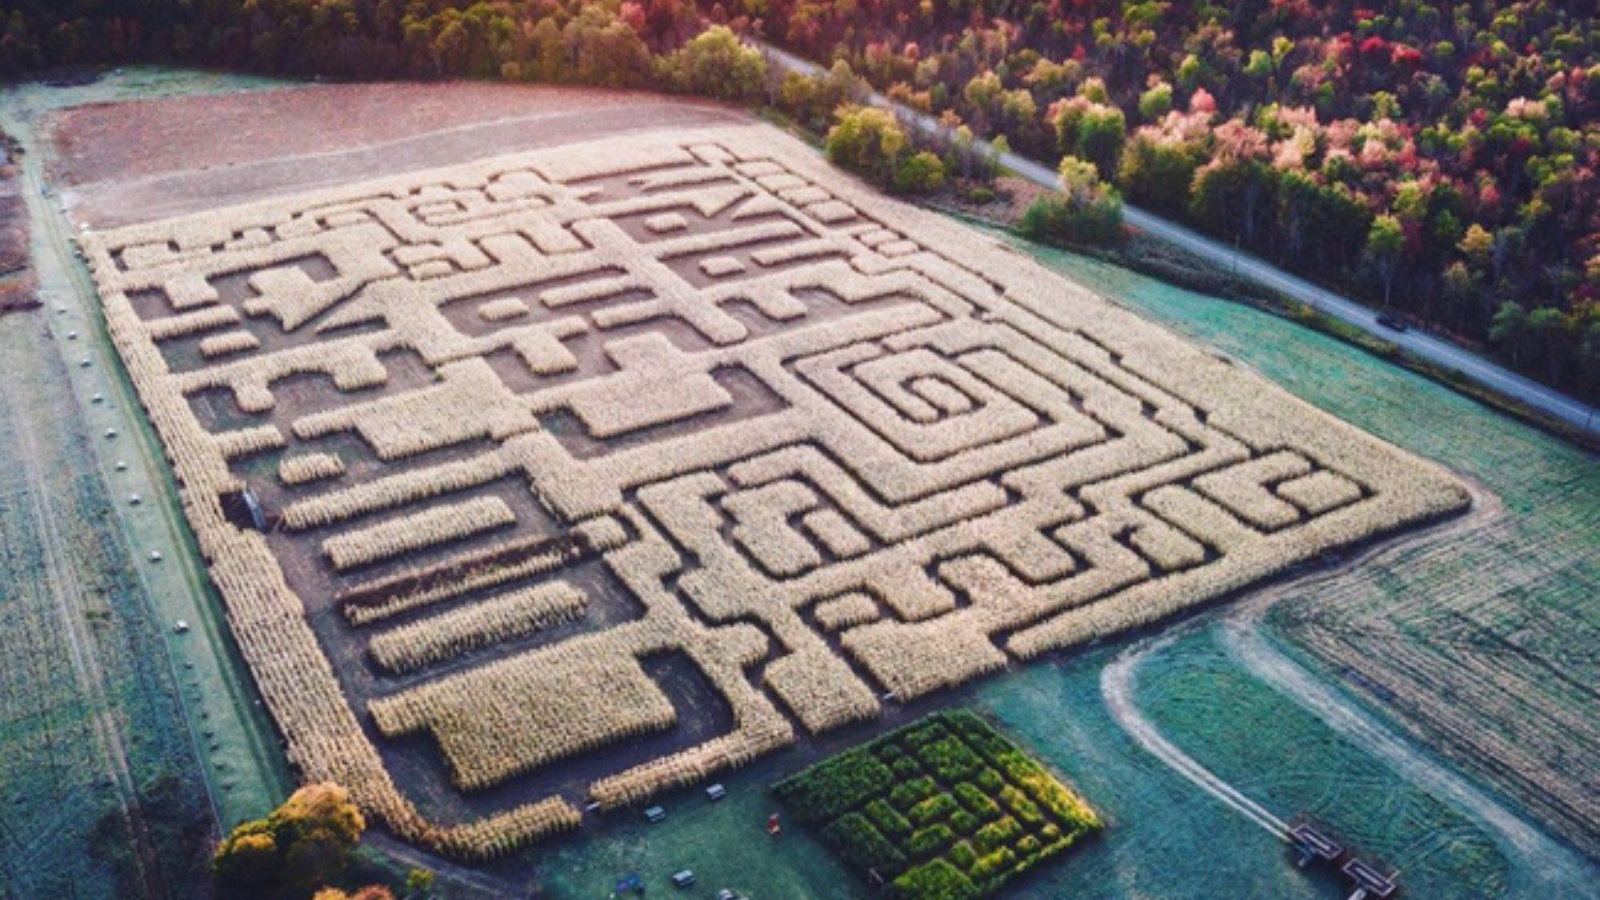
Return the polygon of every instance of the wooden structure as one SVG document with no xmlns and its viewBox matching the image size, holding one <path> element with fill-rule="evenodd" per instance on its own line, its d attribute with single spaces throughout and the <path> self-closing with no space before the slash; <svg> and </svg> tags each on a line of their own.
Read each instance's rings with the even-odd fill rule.
<svg viewBox="0 0 1600 900">
<path fill-rule="evenodd" d="M 1395 896 L 1398 891 L 1397 872 L 1386 876 L 1373 866 L 1362 859 L 1352 857 L 1344 865 L 1340 871 L 1354 883 L 1356 887 L 1349 900 L 1367 900 L 1367 898 L 1378 898 L 1382 900 Z"/>
<path fill-rule="evenodd" d="M 1289 826 L 1285 837 L 1297 855 L 1296 866 L 1302 868 L 1313 863 L 1332 866 L 1347 879 L 1352 889 L 1348 900 L 1387 900 L 1399 894 L 1398 871 L 1385 876 L 1373 863 L 1359 857 L 1334 837 L 1329 829 L 1302 816 Z"/>
<path fill-rule="evenodd" d="M 224 515 L 229 522 L 242 529 L 252 529 L 264 533 L 270 531 L 270 524 L 264 508 L 252 490 L 244 488 L 240 490 L 224 492 L 219 497 Z"/>
</svg>

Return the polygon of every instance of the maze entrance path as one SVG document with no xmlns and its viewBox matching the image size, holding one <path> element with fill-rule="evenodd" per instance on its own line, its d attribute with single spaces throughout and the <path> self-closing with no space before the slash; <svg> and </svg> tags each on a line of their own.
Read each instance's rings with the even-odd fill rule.
<svg viewBox="0 0 1600 900">
<path fill-rule="evenodd" d="M 305 777 L 344 782 L 365 807 L 405 837 L 467 858 L 493 855 L 581 821 L 574 802 L 626 805 L 825 731 L 1043 653 L 1158 620 L 1342 547 L 1462 509 L 1469 497 L 1446 472 L 1365 435 L 1156 327 L 946 221 L 870 194 L 771 128 L 738 127 L 585 143 L 93 235 L 85 239 L 114 337 L 182 480 L 184 500 L 245 655 Z M 440 789 L 486 800 L 478 817 L 445 823 L 421 814 L 417 796 Z M 222 499 L 244 487 L 262 500 L 276 526 L 265 534 L 231 524 Z M 558 777 L 568 767 L 585 772 L 577 791 Z"/>
</svg>

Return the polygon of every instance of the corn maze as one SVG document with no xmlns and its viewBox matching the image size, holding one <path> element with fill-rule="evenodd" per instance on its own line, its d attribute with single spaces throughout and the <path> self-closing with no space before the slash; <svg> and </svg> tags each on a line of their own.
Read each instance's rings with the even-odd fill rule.
<svg viewBox="0 0 1600 900">
<path fill-rule="evenodd" d="M 184 502 L 240 646 L 305 778 L 338 781 L 400 836 L 466 858 L 486 858 L 580 823 L 582 803 L 624 806 L 928 694 L 1048 652 L 1158 620 L 1337 549 L 1463 508 L 1468 497 L 1446 473 L 1342 424 L 1265 383 L 948 222 L 873 196 L 770 128 L 734 127 L 569 146 L 86 236 L 112 336 L 175 467 Z M 482 816 L 426 815 L 410 784 L 416 753 L 430 754 L 456 794 L 512 798 Z M 221 498 L 243 487 L 259 495 L 273 526 L 258 532 L 230 521 Z M 712 695 L 717 716 L 683 704 L 684 690 Z M 565 769 L 585 773 L 576 787 L 538 778 Z"/>
</svg>

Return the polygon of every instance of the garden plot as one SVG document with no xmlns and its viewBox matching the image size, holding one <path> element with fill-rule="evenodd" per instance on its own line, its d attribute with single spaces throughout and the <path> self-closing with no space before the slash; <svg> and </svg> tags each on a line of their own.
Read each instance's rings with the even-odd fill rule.
<svg viewBox="0 0 1600 900">
<path fill-rule="evenodd" d="M 185 504 L 244 653 L 305 777 L 343 782 L 368 811 L 405 837 L 467 858 L 493 855 L 581 822 L 577 804 L 627 805 L 902 703 L 1036 656 L 1158 620 L 1344 547 L 1461 509 L 1468 497 L 1445 472 L 1369 437 L 959 227 L 868 194 L 771 129 L 735 127 L 580 144 L 86 236 L 112 334 L 183 483 Z M 272 514 L 269 534 L 232 525 L 221 498 L 248 487 Z M 418 798 L 445 791 L 475 798 L 476 818 L 432 815 Z M 433 754 L 442 784 L 414 784 L 416 753 Z"/>
<path fill-rule="evenodd" d="M 874 882 L 889 882 L 896 900 L 978 900 L 1068 849 L 1103 826 L 1086 802 L 1009 740 L 971 712 L 937 713 L 811 767 L 775 786 L 776 793 L 803 823 L 820 829 L 825 839 L 859 875 Z"/>
</svg>

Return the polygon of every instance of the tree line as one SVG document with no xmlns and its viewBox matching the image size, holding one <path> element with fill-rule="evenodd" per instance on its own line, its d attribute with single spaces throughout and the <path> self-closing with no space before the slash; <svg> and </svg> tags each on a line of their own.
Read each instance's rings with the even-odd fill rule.
<svg viewBox="0 0 1600 900">
<path fill-rule="evenodd" d="M 1115 206 L 1112 184 L 1131 202 L 1177 218 L 1314 279 L 1472 343 L 1484 343 L 1530 374 L 1592 398 L 1600 394 L 1600 58 L 1600 21 L 1557 2 L 1242 0 L 1232 3 L 1107 0 L 598 0 L 14 0 L 0 36 L 0 74 L 56 65 L 154 60 L 350 78 L 480 78 L 674 89 L 732 100 L 765 100 L 819 132 L 837 128 L 831 156 L 893 189 L 927 191 L 954 177 L 982 175 L 984 160 L 965 146 L 975 137 L 1000 137 L 1028 156 L 1089 162 L 1102 185 L 1073 166 L 1065 203 L 1089 210 L 1088 234 Z M 908 105 L 940 117 L 959 137 L 932 147 L 912 146 L 923 137 L 848 107 L 858 77 Z M 822 78 L 769 79 L 758 55 L 738 46 L 734 33 L 758 35 L 834 67 Z M 1076 229 L 1060 207 L 1041 211 L 1042 223 Z M 708 23 L 729 26 L 696 40 Z"/>
<path fill-rule="evenodd" d="M 1600 395 L 1600 129 L 1600 26 L 1581 4 L 1514 2 L 1240 0 L 1231 4 L 1113 0 L 845 0 L 765 0 L 752 26 L 768 39 L 814 58 L 842 60 L 888 96 L 986 135 L 1004 135 L 1017 150 L 1043 160 L 1067 155 L 1089 162 L 1131 202 L 1191 224 L 1290 269 L 1471 343 L 1487 344 L 1508 362 L 1544 380 L 1592 398 Z"/>
</svg>

